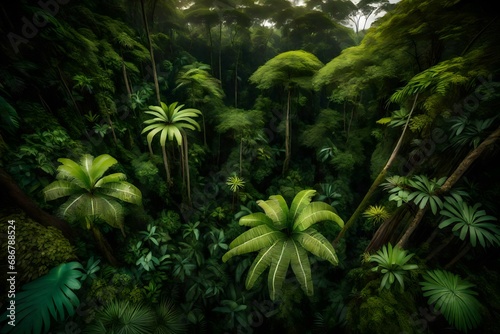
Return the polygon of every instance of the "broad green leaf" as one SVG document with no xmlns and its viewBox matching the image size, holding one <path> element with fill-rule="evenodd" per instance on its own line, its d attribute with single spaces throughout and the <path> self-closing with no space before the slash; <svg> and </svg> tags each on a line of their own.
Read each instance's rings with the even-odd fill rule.
<svg viewBox="0 0 500 334">
<path fill-rule="evenodd" d="M 59 198 L 66 197 L 85 190 L 80 187 L 74 183 L 64 180 L 59 180 L 53 182 L 44 188 L 44 195 L 46 201 L 54 200 Z"/>
<path fill-rule="evenodd" d="M 293 231 L 303 231 L 315 224 L 322 221 L 332 221 L 338 224 L 341 229 L 344 225 L 343 220 L 336 214 L 334 209 L 329 205 L 323 202 L 311 202 L 304 208 L 296 219 L 293 224 Z"/>
<path fill-rule="evenodd" d="M 293 235 L 293 239 L 297 241 L 304 249 L 321 258 L 327 260 L 334 265 L 338 265 L 338 258 L 333 247 L 329 241 L 321 234 L 311 227 L 306 230 L 301 232 L 295 232 Z"/>
<path fill-rule="evenodd" d="M 292 239 L 289 243 L 290 264 L 293 271 L 303 290 L 308 296 L 312 296 L 314 292 L 311 273 L 311 269 L 309 260 L 307 252 L 299 243 Z"/>
<path fill-rule="evenodd" d="M 254 227 L 260 225 L 265 224 L 271 227 L 273 226 L 273 221 L 267 216 L 264 213 L 260 212 L 256 212 L 258 213 L 254 213 L 241 217 L 239 221 L 239 225 L 244 226 Z"/>
<path fill-rule="evenodd" d="M 79 299 L 73 291 L 80 289 L 81 285 L 79 278 L 83 275 L 83 268 L 81 264 L 77 262 L 71 262 L 69 263 L 64 263 L 52 269 L 45 275 L 23 286 L 21 291 L 16 294 L 16 326 L 9 332 L 14 334 L 33 333 L 47 333 L 50 329 L 52 319 L 60 322 L 64 321 L 68 316 L 73 316 L 77 307 L 79 306 Z M 7 313 L 4 313 L 1 318 L 5 318 Z"/>
<path fill-rule="evenodd" d="M 275 225 L 277 229 L 281 229 L 286 227 L 288 216 L 282 209 L 278 200 L 274 199 L 270 199 L 265 201 L 261 200 L 257 201 L 257 204 L 264 210 L 266 215 L 271 218 Z"/>
<path fill-rule="evenodd" d="M 282 245 L 282 240 L 275 240 L 270 246 L 265 248 L 260 251 L 258 255 L 254 260 L 251 265 L 248 272 L 245 285 L 247 289 L 251 289 L 256 281 L 260 276 L 270 265 L 273 258 L 278 255 L 279 245 Z"/>
<path fill-rule="evenodd" d="M 280 295 L 283 283 L 286 277 L 287 272 L 290 260 L 290 251 L 289 247 L 287 247 L 290 243 L 290 241 L 283 241 L 278 243 L 274 248 L 277 248 L 277 252 L 276 256 L 272 257 L 271 266 L 270 264 L 268 279 L 268 287 L 271 300 L 276 300 L 279 295 Z"/>
<path fill-rule="evenodd" d="M 315 190 L 310 189 L 308 190 L 303 190 L 298 193 L 294 198 L 290 207 L 290 220 L 293 224 L 296 221 L 298 216 L 306 206 L 310 204 L 312 198 L 315 196 L 316 192 Z"/>
<path fill-rule="evenodd" d="M 225 262 L 234 256 L 250 252 L 256 251 L 269 246 L 274 243 L 274 241 L 285 238 L 283 233 L 275 230 L 266 225 L 259 225 L 245 232 L 231 242 L 229 246 L 230 250 L 224 254 L 222 259 L 224 263 Z"/>
</svg>

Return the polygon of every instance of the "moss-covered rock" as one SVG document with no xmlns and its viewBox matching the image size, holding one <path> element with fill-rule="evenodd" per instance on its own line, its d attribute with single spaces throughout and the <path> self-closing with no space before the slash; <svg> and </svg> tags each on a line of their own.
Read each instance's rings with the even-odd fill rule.
<svg viewBox="0 0 500 334">
<path fill-rule="evenodd" d="M 21 285 L 31 281 L 47 273 L 52 268 L 62 263 L 68 262 L 77 259 L 74 248 L 70 243 L 63 235 L 61 231 L 53 227 L 46 227 L 29 218 L 25 213 L 15 213 L 11 214 L 0 214 L 0 227 L 2 231 L 7 231 L 7 226 L 9 221 L 14 221 L 13 226 L 15 226 L 15 268 L 17 272 L 17 282 Z M 7 250 L 8 244 L 8 238 L 2 238 L 0 241 L 0 246 L 2 250 Z"/>
</svg>

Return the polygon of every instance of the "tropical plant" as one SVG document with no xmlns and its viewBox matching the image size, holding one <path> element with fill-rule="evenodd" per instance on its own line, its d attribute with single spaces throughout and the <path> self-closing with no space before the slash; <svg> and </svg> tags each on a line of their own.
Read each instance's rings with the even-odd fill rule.
<svg viewBox="0 0 500 334">
<path fill-rule="evenodd" d="M 407 198 L 408 201 L 412 201 L 422 209 L 428 204 L 429 204 L 434 215 L 438 213 L 438 207 L 440 210 L 443 206 L 443 201 L 436 195 L 436 191 L 443 185 L 447 178 L 448 177 L 443 177 L 439 179 L 433 179 L 429 180 L 426 176 L 422 175 L 417 175 L 408 181 L 410 186 L 416 189 L 410 193 Z"/>
<path fill-rule="evenodd" d="M 289 265 L 291 267 L 304 292 L 308 295 L 313 295 L 313 288 L 308 251 L 317 256 L 328 261 L 334 265 L 338 265 L 338 259 L 334 249 L 328 240 L 311 226 L 322 221 L 332 221 L 342 227 L 344 222 L 330 205 L 322 202 L 311 202 L 312 197 L 316 194 L 316 190 L 302 190 L 295 196 L 289 209 L 284 198 L 280 195 L 272 195 L 267 201 L 260 200 L 256 203 L 265 211 L 250 214 L 240 218 L 239 225 L 252 227 L 232 241 L 229 246 L 230 250 L 223 255 L 222 259 L 224 263 L 234 256 L 251 252 L 259 251 L 247 275 L 246 288 L 251 289 L 261 274 L 269 267 L 268 284 L 269 293 L 272 300 L 276 299 L 280 293 Z"/>
<path fill-rule="evenodd" d="M 481 305 L 476 298 L 477 293 L 471 289 L 474 285 L 454 274 L 450 272 L 441 270 L 432 270 L 423 275 L 424 281 L 420 282 L 421 287 L 423 291 L 423 295 L 428 298 L 428 303 L 434 305 L 435 309 L 443 314 L 446 320 L 460 331 L 465 331 L 477 327 L 481 320 L 481 316 L 480 311 Z"/>
<path fill-rule="evenodd" d="M 245 182 L 243 178 L 239 176 L 235 175 L 232 175 L 228 177 L 226 181 L 226 185 L 228 185 L 230 189 L 233 193 L 232 209 L 234 209 L 235 202 L 236 196 L 244 187 L 245 186 Z"/>
<path fill-rule="evenodd" d="M 492 245 L 500 246 L 500 228 L 494 222 L 498 219 L 486 214 L 485 210 L 478 210 L 481 204 L 477 203 L 473 206 L 469 206 L 458 193 L 451 196 L 445 196 L 444 209 L 440 211 L 441 216 L 448 217 L 439 224 L 440 229 L 453 225 L 452 232 L 458 234 L 461 240 L 468 238 L 471 245 L 475 247 L 478 241 L 483 248 Z"/>
<path fill-rule="evenodd" d="M 70 221 L 80 221 L 88 229 L 92 231 L 101 250 L 111 263 L 117 263 L 109 247 L 98 227 L 98 222 L 103 221 L 114 228 L 120 228 L 124 236 L 123 223 L 123 206 L 118 200 L 142 206 L 142 195 L 140 190 L 130 183 L 125 181 L 126 175 L 122 173 L 115 173 L 104 176 L 107 170 L 119 161 L 107 154 L 103 154 L 95 158 L 87 153 L 81 159 L 79 164 L 70 159 L 64 158 L 57 159 L 61 164 L 58 168 L 57 181 L 53 182 L 44 188 L 45 201 L 49 201 L 69 196 L 68 200 L 60 207 L 59 214 Z"/>
<path fill-rule="evenodd" d="M 182 313 L 178 310 L 176 306 L 172 300 L 165 299 L 160 301 L 158 305 L 155 305 L 156 320 L 154 328 L 151 334 L 179 334 L 187 332 L 187 327 Z"/>
<path fill-rule="evenodd" d="M 225 297 L 228 299 L 222 299 L 220 302 L 220 306 L 215 307 L 213 311 L 222 313 L 227 314 L 228 320 L 225 325 L 224 328 L 231 330 L 233 330 L 237 322 L 240 326 L 247 327 L 248 325 L 248 314 L 246 311 L 248 306 L 246 304 L 245 297 L 237 294 L 235 287 L 232 284 L 229 289 L 229 294 Z"/>
<path fill-rule="evenodd" d="M 375 206 L 370 205 L 363 213 L 363 215 L 369 222 L 373 222 L 373 224 L 379 224 L 386 220 L 386 219 L 390 217 L 389 213 L 384 206 L 379 206 L 375 205 Z"/>
<path fill-rule="evenodd" d="M 373 271 L 383 274 L 380 286 L 380 290 L 384 288 L 389 289 L 396 279 L 400 285 L 401 291 L 404 291 L 404 276 L 407 271 L 418 269 L 418 266 L 414 264 L 406 264 L 415 254 L 407 254 L 407 251 L 400 248 L 397 246 L 393 247 L 390 242 L 387 246 L 385 245 L 375 254 L 370 256 L 369 261 L 377 263 L 376 267 L 372 268 Z"/>
<path fill-rule="evenodd" d="M 284 88 L 287 94 L 287 98 L 285 112 L 285 159 L 283 167 L 283 173 L 287 171 L 291 155 L 291 113 L 292 93 L 293 87 L 299 87 L 305 89 L 311 89 L 312 85 L 311 81 L 313 76 L 319 69 L 323 67 L 323 63 L 314 55 L 303 50 L 294 50 L 281 53 L 269 60 L 263 65 L 258 68 L 249 78 L 250 82 L 254 83 L 260 89 L 268 89 L 273 87 L 280 86 Z"/>
<path fill-rule="evenodd" d="M 15 326 L 4 326 L 1 333 L 23 334 L 26 333 L 47 333 L 51 326 L 51 319 L 58 321 L 63 321 L 69 316 L 73 316 L 80 303 L 78 298 L 74 291 L 81 288 L 81 283 L 79 279 L 83 276 L 83 268 L 81 264 L 77 262 L 64 263 L 52 269 L 46 274 L 29 283 L 25 284 L 20 292 L 16 294 L 15 299 L 16 303 L 15 308 Z M 2 321 L 9 320 L 8 311 L 2 315 Z"/>
<path fill-rule="evenodd" d="M 183 109 L 184 104 L 178 105 L 178 101 L 168 105 L 162 101 L 160 106 L 149 106 L 149 110 L 144 112 L 155 117 L 143 122 L 148 125 L 142 130 L 142 134 L 148 132 L 147 140 L 150 153 L 153 154 L 151 145 L 154 137 L 157 133 L 160 133 L 160 144 L 162 148 L 163 159 L 167 176 L 168 185 L 172 183 L 168 161 L 166 146 L 167 140 L 171 141 L 175 140 L 181 152 L 181 163 L 186 183 L 187 183 L 188 197 L 190 203 L 190 183 L 189 172 L 188 149 L 187 137 L 185 129 L 196 130 L 200 130 L 199 124 L 193 119 L 203 114 L 197 109 L 189 108 Z"/>
<path fill-rule="evenodd" d="M 471 120 L 466 116 L 458 116 L 448 120 L 451 124 L 450 129 L 452 133 L 450 140 L 451 146 L 460 148 L 468 145 L 476 148 L 483 139 L 483 135 L 486 131 L 492 124 L 497 117 L 497 116 L 483 120 Z"/>
</svg>

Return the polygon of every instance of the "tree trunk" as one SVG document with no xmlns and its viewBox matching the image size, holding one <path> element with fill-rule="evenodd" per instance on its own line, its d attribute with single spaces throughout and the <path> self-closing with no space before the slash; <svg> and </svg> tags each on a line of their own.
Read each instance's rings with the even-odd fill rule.
<svg viewBox="0 0 500 334">
<path fill-rule="evenodd" d="M 19 187 L 12 177 L 4 170 L 0 168 L 0 184 L 3 195 L 8 197 L 31 218 L 44 226 L 52 226 L 62 231 L 63 235 L 70 241 L 74 240 L 75 234 L 71 227 L 67 222 L 56 217 L 44 211 L 27 195 Z M 7 199 L 3 199 L 1 203 L 6 203 Z"/>
<path fill-rule="evenodd" d="M 119 264 L 116 258 L 114 257 L 112 248 L 111 247 L 108 242 L 102 234 L 101 231 L 92 224 L 92 225 L 91 229 L 95 240 L 96 240 L 98 248 L 101 253 L 112 266 L 117 267 Z"/>
<path fill-rule="evenodd" d="M 394 235 L 400 223 L 406 221 L 409 214 L 408 208 L 405 206 L 400 206 L 396 211 L 390 218 L 384 221 L 382 225 L 378 228 L 371 240 L 368 246 L 366 247 L 365 252 L 370 253 L 374 252 L 380 249 L 383 245 L 393 241 Z"/>
<path fill-rule="evenodd" d="M 155 88 L 158 105 L 161 106 L 161 101 L 159 85 L 157 74 L 153 48 L 149 29 L 147 19 L 146 12 L 145 14 L 144 0 L 141 0 L 141 6 L 143 21 L 147 37 L 152 67 L 152 73 L 154 81 Z"/>
<path fill-rule="evenodd" d="M 289 88 L 288 87 L 287 105 L 286 109 L 285 140 L 285 161 L 284 161 L 282 174 L 284 175 L 288 169 L 289 164 L 290 160 L 291 150 L 291 144 L 290 123 L 290 113 L 291 93 L 291 89 Z"/>
<path fill-rule="evenodd" d="M 406 132 L 411 115 L 415 108 L 418 96 L 418 94 L 416 94 L 411 111 L 410 112 L 407 121 L 400 137 L 391 155 L 382 170 L 372 184 L 368 191 L 365 195 L 363 199 L 347 222 L 344 227 L 340 232 L 336 239 L 334 240 L 333 245 L 335 247 L 348 229 L 352 226 L 359 216 L 365 209 L 376 190 L 385 178 L 386 175 L 389 169 L 392 165 L 399 151 L 403 141 L 404 136 Z"/>
<path fill-rule="evenodd" d="M 500 125 L 496 130 L 489 135 L 478 147 L 470 152 L 462 161 L 452 174 L 441 187 L 435 193 L 435 195 L 441 195 L 449 191 L 452 187 L 463 175 L 466 171 L 472 164 L 485 150 L 489 146 L 495 142 L 500 136 Z M 409 238 L 420 222 L 423 217 L 426 208 L 420 209 L 414 219 L 398 244 L 403 248 Z"/>
<path fill-rule="evenodd" d="M 411 222 L 403 235 L 397 244 L 399 247 L 403 249 L 405 247 L 408 240 L 410 236 L 417 227 L 424 215 L 427 210 L 427 207 L 422 208 L 424 209 L 419 208 L 414 218 Z"/>
<path fill-rule="evenodd" d="M 187 135 L 184 134 L 183 139 L 184 152 L 183 154 L 185 157 L 186 181 L 187 191 L 188 201 L 188 205 L 191 206 L 192 204 L 191 198 L 190 181 L 189 161 L 188 158 L 188 150 Z"/>
<path fill-rule="evenodd" d="M 168 162 L 168 158 L 166 149 L 165 145 L 162 145 L 162 152 L 164 165 L 167 177 L 167 182 L 169 187 L 172 183 L 170 172 L 170 170 Z"/>
</svg>

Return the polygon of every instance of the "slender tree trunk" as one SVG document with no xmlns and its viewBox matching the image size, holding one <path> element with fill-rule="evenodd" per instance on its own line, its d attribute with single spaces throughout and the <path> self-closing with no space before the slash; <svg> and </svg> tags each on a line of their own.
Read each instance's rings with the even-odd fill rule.
<svg viewBox="0 0 500 334">
<path fill-rule="evenodd" d="M 397 245 L 401 248 L 405 248 L 407 242 L 410 236 L 414 231 L 422 219 L 425 214 L 426 210 L 427 212 L 427 207 L 422 208 L 424 209 L 419 209 L 413 220 L 411 222 L 401 238 L 398 242 Z"/>
<path fill-rule="evenodd" d="M 411 111 L 410 112 L 404 128 L 400 137 L 391 155 L 382 170 L 372 184 L 368 191 L 365 195 L 363 199 L 347 222 L 344 227 L 340 232 L 336 239 L 334 240 L 333 245 L 335 247 L 348 229 L 352 226 L 359 216 L 365 209 L 376 190 L 385 178 L 386 175 L 389 169 L 392 165 L 399 151 L 403 141 L 412 113 L 415 108 L 418 96 L 418 94 L 416 94 Z"/>
<path fill-rule="evenodd" d="M 61 80 L 65 89 L 71 100 L 78 114 L 81 121 L 83 122 L 83 117 L 79 108 L 73 96 L 71 91 L 68 86 L 65 79 L 59 66 L 57 64 L 57 69 Z"/>
<path fill-rule="evenodd" d="M 131 99 L 132 91 L 129 82 L 126 68 L 125 63 L 126 62 L 122 61 L 122 71 L 124 80 L 127 93 L 129 99 Z"/>
<path fill-rule="evenodd" d="M 31 218 L 42 225 L 47 227 L 50 226 L 54 227 L 60 230 L 66 238 L 70 241 L 74 240 L 75 234 L 71 227 L 67 222 L 48 213 L 41 209 L 36 202 L 27 195 L 24 192 L 17 184 L 13 178 L 4 170 L 0 167 L 0 187 L 2 190 L 2 197 L 4 196 L 9 197 L 2 200 L 2 203 L 6 203 L 10 199 Z"/>
<path fill-rule="evenodd" d="M 106 239 L 99 229 L 92 225 L 91 229 L 95 240 L 96 240 L 98 248 L 102 254 L 106 259 L 112 266 L 117 267 L 119 263 L 118 262 L 116 258 L 114 257 L 112 248 L 111 247 Z"/>
<path fill-rule="evenodd" d="M 242 173 L 242 162 L 243 158 L 242 160 L 243 143 L 243 135 L 240 139 L 240 144 L 239 161 L 239 173 L 240 177 Z"/>
<path fill-rule="evenodd" d="M 185 164 L 186 172 L 187 189 L 188 203 L 190 207 L 192 204 L 191 198 L 190 181 L 189 161 L 188 154 L 188 144 L 187 135 L 184 134 L 184 138 L 183 142 L 184 146 Z"/>
<path fill-rule="evenodd" d="M 152 44 L 151 37 L 149 29 L 148 24 L 146 13 L 145 11 L 144 0 L 141 0 L 141 7 L 143 19 L 144 24 L 147 37 L 152 67 L 152 73 L 154 81 L 155 88 L 158 105 L 161 106 L 161 99 L 159 85 L 156 68 L 156 64 L 154 56 L 153 46 Z"/>
<path fill-rule="evenodd" d="M 167 177 L 167 180 L 168 186 L 171 186 L 172 182 L 170 172 L 167 153 L 165 145 L 162 145 L 162 152 L 164 165 Z"/>
<path fill-rule="evenodd" d="M 489 135 L 478 147 L 470 152 L 462 161 L 450 177 L 448 177 L 444 184 L 436 191 L 435 195 L 441 195 L 449 191 L 452 187 L 463 175 L 476 159 L 480 157 L 487 147 L 494 143 L 500 136 L 500 125 L 496 130 Z M 417 227 L 423 217 L 426 208 L 422 209 L 419 209 L 414 219 L 401 239 L 398 243 L 403 249 L 408 239 Z"/>
<path fill-rule="evenodd" d="M 288 88 L 287 103 L 286 111 L 285 138 L 285 160 L 283 166 L 283 172 L 282 170 L 283 175 L 285 174 L 288 169 L 289 164 L 290 160 L 291 150 L 290 118 L 290 114 L 291 94 L 291 90 L 292 89 Z"/>
<path fill-rule="evenodd" d="M 384 221 L 382 225 L 378 228 L 371 240 L 368 246 L 366 247 L 365 252 L 370 253 L 374 252 L 380 249 L 383 245 L 393 241 L 394 235 L 400 223 L 406 221 L 409 214 L 407 207 L 401 205 L 396 211 L 390 218 Z"/>
</svg>

